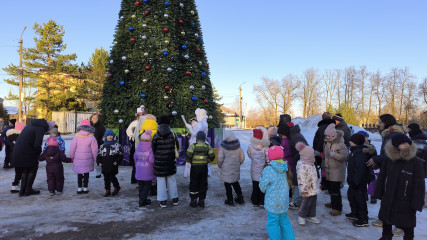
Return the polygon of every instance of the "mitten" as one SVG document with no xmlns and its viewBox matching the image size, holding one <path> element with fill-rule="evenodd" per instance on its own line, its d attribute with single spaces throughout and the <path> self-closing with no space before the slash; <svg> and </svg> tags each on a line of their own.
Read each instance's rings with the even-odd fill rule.
<svg viewBox="0 0 427 240">
<path fill-rule="evenodd" d="M 329 156 L 333 158 L 335 157 L 335 152 L 329 152 Z"/>
</svg>

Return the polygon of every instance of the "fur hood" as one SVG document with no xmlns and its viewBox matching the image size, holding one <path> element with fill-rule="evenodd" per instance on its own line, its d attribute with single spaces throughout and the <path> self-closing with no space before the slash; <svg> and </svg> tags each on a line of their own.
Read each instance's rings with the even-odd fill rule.
<svg viewBox="0 0 427 240">
<path fill-rule="evenodd" d="M 330 142 L 333 144 L 343 142 L 344 144 L 344 137 L 343 139 L 344 133 L 344 132 L 340 130 L 336 130 L 337 134 L 336 138 L 335 138 L 331 141 Z M 326 136 L 325 139 L 325 143 L 328 142 L 326 139 Z"/>
<path fill-rule="evenodd" d="M 267 129 L 266 129 L 263 127 L 258 127 L 255 129 L 260 129 L 262 132 L 263 136 L 261 140 L 254 137 L 253 136 L 250 140 L 251 144 L 256 145 L 260 145 L 264 147 L 268 147 L 270 144 L 269 135 Z"/>
<path fill-rule="evenodd" d="M 384 149 L 385 151 L 386 156 L 392 160 L 393 162 L 399 160 L 403 160 L 408 161 L 412 159 L 416 156 L 417 150 L 417 145 L 414 143 L 411 144 L 409 149 L 404 151 L 399 151 L 398 148 L 392 145 L 392 140 L 388 141 L 387 142 Z"/>
<path fill-rule="evenodd" d="M 386 138 L 390 133 L 395 132 L 399 133 L 406 134 L 408 133 L 410 129 L 403 125 L 400 125 L 396 124 L 389 127 L 390 128 L 385 129 L 381 132 L 381 136 L 384 138 Z"/>
<path fill-rule="evenodd" d="M 9 129 L 8 131 L 7 129 L 6 135 L 7 137 L 14 134 L 19 134 L 23 131 L 21 130 L 13 129 Z"/>
<path fill-rule="evenodd" d="M 84 125 L 80 125 L 82 126 L 77 127 L 77 132 L 82 131 L 86 131 L 86 132 L 94 134 L 95 132 L 95 128 L 91 126 Z"/>
</svg>

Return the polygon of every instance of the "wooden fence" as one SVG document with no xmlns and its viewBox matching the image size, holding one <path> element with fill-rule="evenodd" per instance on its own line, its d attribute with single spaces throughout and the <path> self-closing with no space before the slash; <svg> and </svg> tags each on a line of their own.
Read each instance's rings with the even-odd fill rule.
<svg viewBox="0 0 427 240">
<path fill-rule="evenodd" d="M 55 121 L 55 122 L 58 127 L 58 131 L 62 133 L 63 134 L 68 134 L 75 133 L 77 128 L 80 124 L 80 121 L 85 119 L 89 120 L 90 116 L 96 112 L 90 112 L 68 111 L 62 111 L 60 112 L 53 112 L 52 115 L 52 120 Z"/>
</svg>

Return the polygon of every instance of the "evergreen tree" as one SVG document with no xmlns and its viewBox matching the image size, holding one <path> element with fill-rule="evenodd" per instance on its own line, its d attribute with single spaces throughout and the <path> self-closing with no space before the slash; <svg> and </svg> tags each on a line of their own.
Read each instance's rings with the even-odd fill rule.
<svg viewBox="0 0 427 240">
<path fill-rule="evenodd" d="M 3 102 L 0 102 L 0 118 L 5 119 L 7 119 L 9 118 L 9 114 L 8 113 L 4 107 Z M 8 122 L 5 120 L 6 124 Z"/>
<path fill-rule="evenodd" d="M 188 119 L 194 117 L 196 108 L 205 108 L 209 116 L 208 122 L 210 127 L 215 127 L 219 125 L 216 111 L 218 106 L 213 100 L 213 89 L 209 77 L 209 69 L 203 44 L 202 33 L 194 0 L 180 1 L 136 0 L 138 1 L 123 0 L 119 14 L 120 18 L 117 25 L 113 47 L 110 53 L 109 68 L 103 90 L 103 98 L 101 102 L 104 124 L 116 127 L 119 119 L 123 120 L 123 127 L 128 125 L 134 119 L 136 108 L 141 105 L 145 106 L 147 112 L 159 117 L 163 115 L 170 115 L 172 127 L 184 127 L 180 115 L 184 115 Z"/>
</svg>

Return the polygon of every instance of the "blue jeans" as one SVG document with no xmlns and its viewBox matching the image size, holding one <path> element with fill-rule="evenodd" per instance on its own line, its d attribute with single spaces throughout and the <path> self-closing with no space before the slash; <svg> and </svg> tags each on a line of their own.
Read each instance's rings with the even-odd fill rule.
<svg viewBox="0 0 427 240">
<path fill-rule="evenodd" d="M 292 227 L 287 213 L 279 214 L 277 214 L 267 211 L 267 224 L 266 226 L 268 235 L 270 240 L 295 240 L 295 239 Z"/>
<path fill-rule="evenodd" d="M 168 194 L 170 199 L 178 198 L 178 193 L 176 181 L 175 176 L 175 174 L 170 176 L 164 177 L 157 177 L 157 201 L 164 201 L 168 200 Z"/>
</svg>

